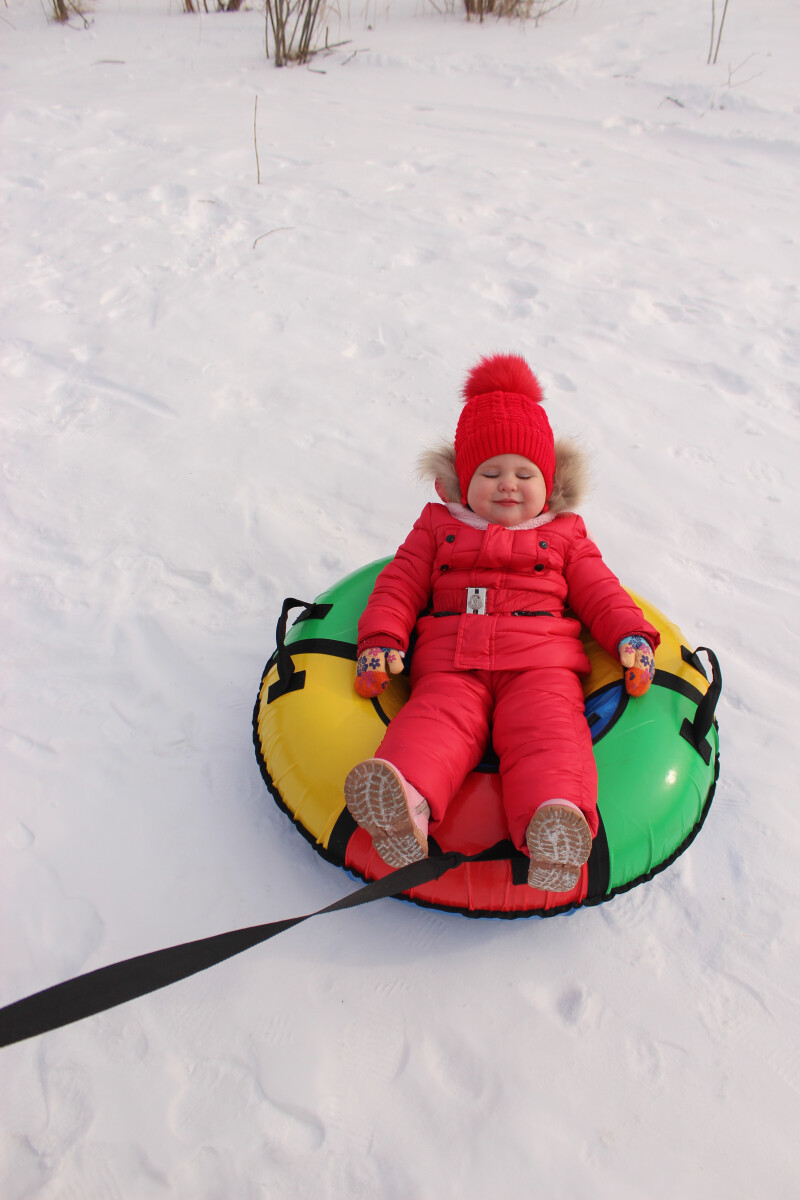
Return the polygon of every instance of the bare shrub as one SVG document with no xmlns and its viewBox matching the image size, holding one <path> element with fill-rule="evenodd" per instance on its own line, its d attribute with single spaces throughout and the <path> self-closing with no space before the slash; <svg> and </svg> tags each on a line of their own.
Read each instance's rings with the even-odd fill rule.
<svg viewBox="0 0 800 1200">
<path fill-rule="evenodd" d="M 266 49 L 269 57 L 269 34 L 271 28 L 273 43 L 275 65 L 279 67 L 291 62 L 305 63 L 316 51 L 315 43 L 326 9 L 326 0 L 266 0 Z"/>
<path fill-rule="evenodd" d="M 492 15 L 498 18 L 532 20 L 536 23 L 551 12 L 565 4 L 568 0 L 464 0 L 468 20 L 475 15 L 482 22 L 485 16 Z"/>
<path fill-rule="evenodd" d="M 68 23 L 72 15 L 79 16 L 86 26 L 88 23 L 85 15 L 86 9 L 86 5 L 80 0 L 49 0 L 50 8 L 50 15 L 52 20 L 58 23 Z"/>
<path fill-rule="evenodd" d="M 189 13 L 194 13 L 202 11 L 207 13 L 211 11 L 208 0 L 182 0 L 182 7 L 184 12 Z M 212 5 L 213 11 L 236 12 L 240 10 L 243 0 L 227 0 L 227 3 L 222 0 L 217 0 Z"/>
<path fill-rule="evenodd" d="M 316 43 L 323 20 L 329 10 L 336 12 L 334 0 L 265 0 L 265 36 L 267 58 L 270 54 L 270 32 L 272 37 L 275 66 L 282 66 L 291 62 L 304 63 L 320 50 L 334 49 L 328 43 L 326 30 L 325 45 L 317 47 Z M 239 12 L 245 0 L 179 0 L 183 11 L 187 13 L 212 12 Z M 49 0 L 54 5 L 70 5 L 81 0 Z"/>
</svg>

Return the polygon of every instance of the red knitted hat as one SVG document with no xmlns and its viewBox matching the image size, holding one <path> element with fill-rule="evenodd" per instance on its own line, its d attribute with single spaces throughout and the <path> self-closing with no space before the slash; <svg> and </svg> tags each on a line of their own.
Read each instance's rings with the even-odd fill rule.
<svg viewBox="0 0 800 1200">
<path fill-rule="evenodd" d="M 552 490 L 555 461 L 554 438 L 547 416 L 542 406 L 543 394 L 540 384 L 523 358 L 517 355 L 494 355 L 482 359 L 469 373 L 463 388 L 464 406 L 458 422 L 455 438 L 455 464 L 464 503 L 472 476 L 481 463 L 494 456 L 507 453 L 518 454 L 534 462 L 544 477 L 548 498 Z"/>
</svg>

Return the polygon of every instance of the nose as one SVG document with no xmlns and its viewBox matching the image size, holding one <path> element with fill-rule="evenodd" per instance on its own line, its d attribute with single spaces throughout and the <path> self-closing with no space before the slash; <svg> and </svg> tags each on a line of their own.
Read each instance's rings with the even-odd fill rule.
<svg viewBox="0 0 800 1200">
<path fill-rule="evenodd" d="M 512 491 L 516 490 L 516 478 L 512 475 L 505 475 L 500 477 L 498 484 L 499 490 L 504 491 Z"/>
</svg>

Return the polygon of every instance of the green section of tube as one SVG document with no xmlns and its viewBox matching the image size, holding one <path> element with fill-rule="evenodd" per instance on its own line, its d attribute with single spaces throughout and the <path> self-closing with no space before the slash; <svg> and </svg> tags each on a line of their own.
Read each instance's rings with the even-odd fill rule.
<svg viewBox="0 0 800 1200">
<path fill-rule="evenodd" d="M 598 771 L 598 806 L 606 830 L 610 862 L 609 891 L 638 879 L 669 859 L 690 835 L 698 823 L 714 779 L 714 761 L 718 748 L 716 728 L 711 730 L 712 754 L 709 766 L 679 731 L 685 717 L 692 721 L 697 706 L 675 690 L 653 684 L 645 696 L 627 704 L 625 711 L 606 736 L 597 741 L 594 750 Z"/>
</svg>

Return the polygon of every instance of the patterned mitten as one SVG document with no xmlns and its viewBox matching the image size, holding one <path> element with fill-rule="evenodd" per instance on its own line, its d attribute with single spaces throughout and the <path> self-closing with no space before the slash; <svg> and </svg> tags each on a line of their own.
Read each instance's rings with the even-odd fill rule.
<svg viewBox="0 0 800 1200">
<path fill-rule="evenodd" d="M 389 685 L 389 674 L 399 674 L 403 668 L 404 652 L 387 647 L 368 647 L 358 656 L 355 684 L 355 690 L 360 696 L 370 699 L 377 697 Z"/>
<path fill-rule="evenodd" d="M 647 692 L 654 677 L 655 671 L 654 652 L 645 638 L 640 635 L 629 635 L 620 641 L 618 648 L 620 661 L 624 668 L 625 687 L 628 694 L 635 697 L 641 697 Z"/>
</svg>

